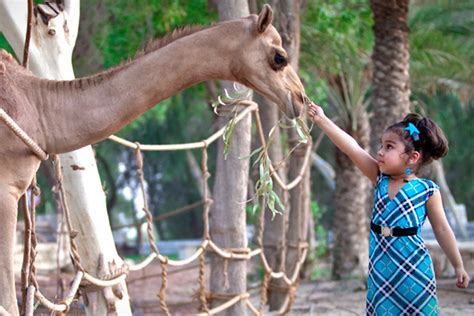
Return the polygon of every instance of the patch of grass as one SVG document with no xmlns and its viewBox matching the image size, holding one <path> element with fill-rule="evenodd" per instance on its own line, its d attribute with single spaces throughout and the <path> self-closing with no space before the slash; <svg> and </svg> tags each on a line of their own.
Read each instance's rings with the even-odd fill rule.
<svg viewBox="0 0 474 316">
<path fill-rule="evenodd" d="M 315 267 L 311 273 L 310 278 L 311 281 L 322 280 L 327 280 L 331 278 L 331 268 L 329 267 L 321 267 L 315 266 Z"/>
</svg>

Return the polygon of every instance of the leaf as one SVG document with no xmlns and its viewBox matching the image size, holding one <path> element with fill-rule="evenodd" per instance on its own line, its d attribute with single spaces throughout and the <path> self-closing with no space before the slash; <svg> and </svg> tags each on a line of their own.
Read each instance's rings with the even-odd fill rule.
<svg viewBox="0 0 474 316">
<path fill-rule="evenodd" d="M 280 198 L 276 193 L 277 192 L 273 192 L 275 200 L 276 201 L 278 206 L 280 206 L 280 207 L 283 213 L 285 211 L 285 207 L 282 202 Z"/>
<path fill-rule="evenodd" d="M 307 141 L 307 137 L 301 127 L 297 124 L 295 127 L 297 133 L 300 138 L 300 142 L 306 144 L 308 140 Z"/>
<path fill-rule="evenodd" d="M 218 97 L 218 103 L 221 105 L 226 105 L 226 104 L 222 99 L 220 95 Z"/>
<path fill-rule="evenodd" d="M 232 142 L 232 137 L 234 133 L 235 129 L 235 123 L 236 122 L 232 123 L 232 119 L 226 126 L 223 134 L 224 150 L 224 159 L 227 159 L 228 154 L 229 154 Z"/>
<path fill-rule="evenodd" d="M 248 155 L 243 157 L 240 157 L 238 158 L 242 160 L 249 159 L 264 149 L 261 147 L 258 148 L 253 151 L 253 152 Z"/>
<path fill-rule="evenodd" d="M 229 94 L 228 90 L 225 88 L 224 89 L 224 93 L 226 97 L 226 98 L 231 99 L 232 99 L 230 95 Z"/>
<path fill-rule="evenodd" d="M 259 209 L 259 205 L 258 202 L 254 204 L 252 208 L 252 213 L 255 214 L 256 214 Z"/>
</svg>

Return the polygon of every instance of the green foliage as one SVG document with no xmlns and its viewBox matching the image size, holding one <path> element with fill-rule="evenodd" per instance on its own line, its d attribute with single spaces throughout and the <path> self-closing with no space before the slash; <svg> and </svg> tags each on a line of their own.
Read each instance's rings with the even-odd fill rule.
<svg viewBox="0 0 474 316">
<path fill-rule="evenodd" d="M 438 88 L 448 88 L 454 91 L 458 91 L 462 89 L 470 91 L 471 96 L 474 83 L 474 68 L 472 64 L 474 57 L 474 3 L 470 1 L 442 1 L 438 0 L 420 5 L 414 5 L 410 7 L 409 25 L 410 29 L 410 69 L 411 81 L 415 90 L 426 92 L 434 92 Z"/>
<path fill-rule="evenodd" d="M 310 276 L 310 278 L 312 281 L 321 280 L 326 280 L 331 278 L 331 268 L 328 266 L 325 266 L 321 267 L 317 267 L 314 269 L 313 270 Z"/>
<path fill-rule="evenodd" d="M 337 66 L 341 57 L 347 58 L 352 56 L 356 57 L 367 55 L 371 48 L 373 43 L 371 11 L 367 1 L 355 0 L 335 1 L 337 0 L 323 1 L 309 0 L 306 9 L 302 18 L 303 22 L 301 28 L 301 63 L 303 68 L 314 69 L 321 69 L 327 71 L 333 72 L 337 71 Z"/>
<path fill-rule="evenodd" d="M 274 135 L 276 128 L 294 128 L 296 131 L 299 138 L 298 143 L 294 148 L 297 148 L 300 143 L 307 143 L 310 137 L 310 130 L 301 118 L 296 118 L 289 127 L 283 124 L 283 119 L 278 122 L 278 124 L 271 129 L 268 136 L 268 140 L 266 144 L 256 149 L 250 154 L 248 158 L 255 156 L 257 156 L 253 164 L 254 166 L 258 164 L 259 168 L 259 176 L 255 184 L 255 194 L 253 212 L 254 213 L 261 208 L 260 205 L 265 205 L 272 213 L 272 219 L 278 214 L 282 215 L 285 210 L 285 208 L 279 196 L 273 189 L 273 183 L 272 172 L 270 168 L 272 163 L 268 154 L 268 147 L 275 141 L 280 141 L 274 139 Z M 291 152 L 287 154 L 287 158 L 290 156 Z M 246 159 L 247 157 L 242 158 Z"/>
<path fill-rule="evenodd" d="M 331 273 L 331 269 L 323 264 L 324 260 L 327 256 L 328 252 L 327 231 L 324 227 L 321 222 L 324 214 L 324 209 L 315 201 L 311 201 L 310 211 L 313 218 L 315 224 L 313 228 L 315 233 L 316 241 L 316 250 L 313 258 L 308 259 L 316 263 L 315 264 L 310 277 L 311 280 L 315 280 L 326 279 L 330 277 Z"/>
<path fill-rule="evenodd" d="M 283 214 L 285 208 L 278 195 L 273 189 L 273 181 L 270 169 L 270 160 L 268 156 L 267 150 L 262 148 L 259 153 L 256 161 L 259 162 L 259 178 L 256 182 L 255 187 L 255 200 L 254 213 L 257 209 L 259 204 L 267 206 L 272 213 L 272 220 L 276 214 Z"/>
<path fill-rule="evenodd" d="M 125 58 L 134 56 L 139 47 L 143 47 L 146 42 L 153 38 L 160 37 L 178 27 L 191 24 L 209 24 L 209 21 L 215 20 L 215 16 L 208 13 L 207 6 L 207 1 L 202 0 L 194 1 L 160 1 L 156 0 L 152 1 L 146 0 L 133 1 L 121 0 L 106 0 L 104 6 L 105 15 L 99 25 L 98 32 L 94 36 L 94 41 L 102 53 L 104 60 L 104 66 L 108 68 L 121 62 Z"/>
<path fill-rule="evenodd" d="M 352 1 L 308 1 L 301 28 L 301 53 L 302 77 L 306 84 L 307 94 L 311 99 L 324 105 L 330 103 L 336 103 L 336 109 L 338 116 L 344 119 L 345 124 L 355 123 L 358 111 L 365 110 L 364 101 L 367 86 L 369 82 L 364 69 L 370 61 L 370 51 L 373 44 L 372 23 L 370 7 L 367 1 L 350 0 Z M 341 78 L 347 85 L 341 89 L 333 80 L 337 77 Z"/>
<path fill-rule="evenodd" d="M 255 206 L 255 205 L 246 204 L 245 211 L 246 209 L 246 224 L 249 225 L 254 225 L 257 223 L 258 219 L 258 215 L 260 207 L 259 208 L 258 203 L 256 207 Z"/>
<path fill-rule="evenodd" d="M 234 90 L 231 94 L 225 89 L 224 90 L 225 95 L 222 97 L 218 95 L 218 100 L 212 103 L 212 107 L 215 114 L 219 116 L 219 107 L 226 106 L 231 108 L 229 117 L 231 117 L 224 128 L 223 136 L 224 150 L 224 159 L 227 159 L 229 153 L 231 148 L 232 140 L 233 135 L 235 131 L 235 127 L 237 123 L 237 119 L 239 112 L 242 109 L 238 105 L 241 101 L 250 99 L 252 94 L 251 89 L 244 88 L 239 90 L 235 85 Z"/>
<path fill-rule="evenodd" d="M 413 93 L 412 97 L 419 106 L 420 110 L 440 124 L 450 143 L 450 152 L 443 162 L 448 183 L 457 203 L 462 203 L 466 205 L 469 220 L 474 219 L 474 204 L 471 199 L 474 192 L 472 184 L 473 173 L 471 167 L 473 163 L 473 140 L 474 130 L 471 123 L 474 118 L 474 69 L 473 65 L 474 51 L 474 2 L 465 0 L 457 1 L 434 0 L 419 4 L 415 4 L 410 7 L 409 26 L 411 31 L 410 36 L 410 74 Z"/>
<path fill-rule="evenodd" d="M 368 94 L 370 85 L 367 67 L 367 61 L 355 60 L 341 60 L 336 74 L 332 77 L 331 75 L 326 79 L 329 84 L 327 88 L 328 96 L 331 103 L 335 108 L 342 125 L 345 126 L 353 131 L 357 131 L 358 118 L 361 117 L 362 113 L 366 112 L 369 104 Z"/>
<path fill-rule="evenodd" d="M 3 49 L 7 51 L 14 56 L 15 56 L 14 52 L 10 45 L 4 36 L 3 33 L 0 32 L 0 49 Z"/>
<path fill-rule="evenodd" d="M 272 219 L 278 214 L 282 214 L 285 208 L 279 196 L 273 189 L 273 183 L 272 172 L 270 168 L 271 162 L 268 153 L 268 148 L 274 140 L 274 135 L 276 128 L 294 128 L 299 138 L 299 143 L 307 143 L 311 136 L 310 131 L 305 122 L 300 118 L 296 118 L 291 121 L 291 126 L 285 126 L 282 119 L 269 132 L 267 144 L 256 149 L 247 157 L 241 157 L 241 159 L 247 159 L 255 156 L 254 166 L 258 164 L 259 168 L 259 176 L 255 184 L 255 194 L 253 210 L 254 215 L 259 208 L 260 210 L 260 205 L 265 205 L 272 213 Z M 214 112 L 218 115 L 218 107 L 223 106 L 232 106 L 229 122 L 225 125 L 223 134 L 224 150 L 224 158 L 226 159 L 229 153 L 240 107 L 237 106 L 241 100 L 249 99 L 251 95 L 250 90 L 244 89 L 241 91 L 236 90 L 231 96 L 226 89 L 224 97 L 218 97 L 218 101 L 213 103 Z"/>
<path fill-rule="evenodd" d="M 315 225 L 314 229 L 315 231 L 317 245 L 316 248 L 316 256 L 319 258 L 323 257 L 327 252 L 328 248 L 327 239 L 327 231 L 321 223 L 321 220 L 323 216 L 323 211 L 320 207 L 316 201 L 311 201 L 311 214 L 313 218 Z"/>
</svg>

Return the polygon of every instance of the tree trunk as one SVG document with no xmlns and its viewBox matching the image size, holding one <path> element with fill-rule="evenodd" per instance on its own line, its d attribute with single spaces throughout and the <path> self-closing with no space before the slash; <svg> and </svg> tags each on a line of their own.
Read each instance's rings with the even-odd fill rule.
<svg viewBox="0 0 474 316">
<path fill-rule="evenodd" d="M 222 140 L 218 140 L 218 151 L 216 175 L 213 193 L 214 201 L 210 215 L 210 231 L 211 239 L 220 247 L 231 250 L 247 249 L 245 202 L 247 191 L 249 160 L 238 158 L 250 155 L 250 138 L 251 116 L 247 116 L 235 126 L 230 152 L 226 160 L 224 160 L 223 151 L 224 145 Z M 211 255 L 211 275 L 210 279 L 211 293 L 228 295 L 246 293 L 246 260 L 230 260 L 226 263 L 222 258 L 216 255 Z M 247 16 L 249 12 L 247 0 L 222 0 L 217 3 L 220 20 L 227 20 Z M 223 315 L 247 315 L 247 309 L 244 301 L 240 301 L 220 314 Z M 221 86 L 229 91 L 233 91 L 231 82 L 223 82 Z M 221 116 L 218 120 L 219 127 L 225 125 L 228 119 Z M 226 300 L 216 299 L 212 302 L 213 307 L 221 304 Z"/>
<path fill-rule="evenodd" d="M 288 218 L 288 230 L 285 226 L 281 234 L 286 236 L 286 242 L 281 243 L 283 247 L 278 254 L 283 258 L 282 271 L 285 271 L 287 275 L 292 275 L 296 264 L 301 255 L 302 251 L 299 245 L 307 240 L 308 236 L 308 227 L 307 223 L 308 219 L 310 204 L 310 168 L 307 168 L 299 185 L 289 192 L 289 206 L 287 214 Z M 272 1 L 275 11 L 275 23 L 278 27 L 281 35 L 284 47 L 288 54 L 291 66 L 298 72 L 300 41 L 300 7 L 301 5 L 299 0 L 278 0 Z M 289 290 L 282 280 L 272 280 L 271 285 L 277 288 L 277 291 L 271 291 L 269 299 L 270 310 L 276 310 L 281 308 L 285 300 L 286 296 L 290 294 Z M 288 172 L 288 179 L 293 179 L 298 176 L 304 161 L 304 154 L 308 145 L 300 144 L 290 157 Z M 291 129 L 288 134 L 289 148 L 293 148 L 297 144 L 298 136 L 295 130 Z M 283 292 L 279 289 L 283 287 Z"/>
<path fill-rule="evenodd" d="M 371 122 L 372 130 L 370 147 L 373 154 L 378 150 L 380 138 L 385 128 L 391 124 L 404 117 L 410 110 L 409 54 L 408 29 L 407 23 L 409 0 L 390 1 L 382 0 L 370 0 L 374 21 L 374 26 L 375 44 L 372 55 L 373 69 L 373 89 L 372 102 L 374 110 L 374 114 Z"/>
<path fill-rule="evenodd" d="M 119 265 L 123 262 L 117 253 L 110 228 L 105 201 L 105 195 L 102 188 L 92 148 L 89 146 L 60 156 L 63 175 L 63 185 L 69 202 L 72 224 L 79 233 L 76 239 L 82 264 L 86 270 L 94 275 L 98 274 L 99 255 L 106 263 L 114 261 Z M 39 19 L 37 24 L 33 23 L 33 27 L 30 48 L 30 68 L 36 75 L 53 79 L 74 79 L 71 60 L 72 52 L 77 34 L 79 19 L 79 1 L 65 1 L 65 8 L 67 15 L 62 13 L 50 20 L 47 26 Z M 0 27 L 16 52 L 17 56 L 23 56 L 24 33 L 26 22 L 26 5 L 20 2 L 5 3 L 1 2 L 2 10 L 6 16 L 1 19 Z M 86 306 L 87 315 L 107 314 L 108 310 L 104 295 L 100 294 L 97 298 L 97 304 Z M 131 314 L 125 281 L 122 285 L 124 292 L 123 299 L 115 301 L 115 309 L 120 314 Z M 48 30 L 53 27 L 56 33 L 54 37 L 48 35 Z M 69 32 L 64 32 L 64 25 L 68 26 Z M 110 271 L 101 271 L 107 273 Z"/>
<path fill-rule="evenodd" d="M 251 14 L 257 14 L 259 13 L 258 10 L 257 0 L 248 0 L 249 10 Z"/>
<path fill-rule="evenodd" d="M 368 237 L 369 217 L 367 216 L 368 202 L 368 197 L 370 190 L 370 182 L 352 162 L 349 157 L 337 149 L 336 154 L 336 189 L 334 197 L 334 215 L 333 220 L 334 240 L 333 259 L 334 257 L 332 276 L 337 279 L 348 278 L 355 275 L 359 276 L 363 276 L 367 275 L 368 262 Z M 368 149 L 370 128 L 368 122 L 368 117 L 365 110 L 358 119 L 356 132 L 346 129 L 364 149 Z"/>
</svg>

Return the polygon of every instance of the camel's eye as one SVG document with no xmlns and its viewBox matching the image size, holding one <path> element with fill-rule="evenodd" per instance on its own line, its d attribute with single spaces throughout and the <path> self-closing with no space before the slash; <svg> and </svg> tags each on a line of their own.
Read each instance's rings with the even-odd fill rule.
<svg viewBox="0 0 474 316">
<path fill-rule="evenodd" d="M 274 54 L 273 59 L 270 63 L 272 68 L 276 71 L 282 70 L 288 64 L 288 60 L 285 52 L 281 52 L 277 51 Z"/>
<path fill-rule="evenodd" d="M 286 57 L 277 52 L 274 57 L 275 64 L 283 67 L 287 65 L 288 61 L 287 61 Z"/>
</svg>

